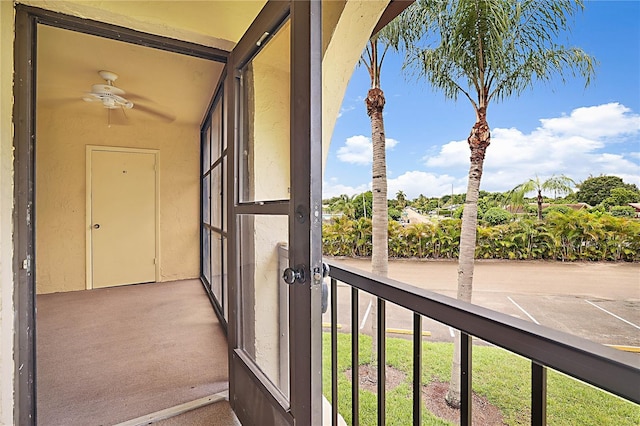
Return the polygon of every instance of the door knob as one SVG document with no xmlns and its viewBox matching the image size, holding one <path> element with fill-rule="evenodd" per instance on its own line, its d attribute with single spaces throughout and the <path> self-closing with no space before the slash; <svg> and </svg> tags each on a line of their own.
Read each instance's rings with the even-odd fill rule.
<svg viewBox="0 0 640 426">
<path fill-rule="evenodd" d="M 93 227 L 95 229 L 99 229 L 100 227 L 100 225 L 98 224 L 94 224 Z"/>
<path fill-rule="evenodd" d="M 305 279 L 304 274 L 304 266 L 300 265 L 294 269 L 289 267 L 284 270 L 282 278 L 288 284 L 294 284 L 296 281 L 300 283 L 304 283 Z"/>
</svg>

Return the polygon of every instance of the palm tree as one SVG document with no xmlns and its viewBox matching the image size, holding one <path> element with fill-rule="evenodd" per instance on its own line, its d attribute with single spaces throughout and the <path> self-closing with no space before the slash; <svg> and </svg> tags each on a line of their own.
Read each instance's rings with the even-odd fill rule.
<svg viewBox="0 0 640 426">
<path fill-rule="evenodd" d="M 412 246 L 408 255 L 411 256 L 416 256 L 420 258 L 425 257 L 426 253 L 425 247 L 428 242 L 428 238 L 433 231 L 433 225 L 425 223 L 415 223 L 410 225 L 406 229 L 407 235 L 411 240 Z"/>
<path fill-rule="evenodd" d="M 411 206 L 413 207 L 421 213 L 423 213 L 427 210 L 426 206 L 429 200 L 422 194 L 419 194 L 419 196 L 411 202 Z"/>
<path fill-rule="evenodd" d="M 359 62 L 366 67 L 370 77 L 370 87 L 365 101 L 367 112 L 371 122 L 373 156 L 372 167 L 372 190 L 373 194 L 372 217 L 372 273 L 385 277 L 388 273 L 388 213 L 386 159 L 386 143 L 384 127 L 383 112 L 386 101 L 381 85 L 381 69 L 387 52 L 391 48 L 397 51 L 400 46 L 400 33 L 404 21 L 396 19 L 370 38 Z M 372 332 L 372 356 L 377 353 L 377 308 L 371 310 Z M 372 306 L 376 307 L 377 303 L 373 300 Z M 374 365 L 376 360 L 372 359 Z M 405 31 L 405 36 L 409 34 Z"/>
<path fill-rule="evenodd" d="M 555 41 L 568 27 L 569 18 L 584 7 L 581 0 L 560 0 L 517 1 L 511 0 L 475 0 L 441 1 L 419 0 L 419 7 L 426 19 L 420 23 L 437 32 L 437 36 L 430 48 L 410 48 L 408 64 L 416 69 L 419 76 L 426 78 L 434 88 L 442 91 L 446 97 L 456 100 L 459 95 L 468 98 L 477 117 L 467 140 L 471 151 L 469 175 L 460 241 L 460 250 L 458 272 L 458 298 L 471 302 L 477 220 L 477 202 L 485 155 L 490 142 L 490 129 L 487 119 L 488 108 L 491 102 L 521 94 L 538 80 L 548 81 L 558 74 L 564 81 L 566 71 L 582 75 L 588 84 L 594 71 L 594 59 L 580 49 L 562 46 Z M 450 388 L 446 398 L 450 406 L 460 406 L 459 359 L 459 339 L 457 339 Z"/>
<path fill-rule="evenodd" d="M 523 183 L 518 185 L 510 191 L 509 197 L 513 205 L 524 205 L 524 198 L 526 194 L 537 191 L 538 216 L 538 220 L 542 221 L 542 208 L 543 200 L 542 191 L 554 191 L 554 199 L 558 194 L 565 195 L 572 192 L 572 187 L 575 186 L 575 182 L 570 178 L 564 175 L 562 175 L 557 177 L 553 176 L 546 180 L 541 182 L 537 175 L 535 179 L 530 179 Z"/>
<path fill-rule="evenodd" d="M 396 194 L 397 206 L 401 209 L 402 209 L 407 205 L 406 200 L 406 194 L 401 190 L 399 190 Z"/>
<path fill-rule="evenodd" d="M 390 45 L 384 35 L 379 33 L 370 37 L 360 62 L 365 65 L 370 76 L 371 86 L 365 100 L 367 112 L 371 123 L 373 159 L 372 164 L 372 190 L 373 194 L 372 213 L 372 273 L 385 277 L 388 275 L 388 214 L 386 160 L 386 144 L 383 115 L 383 111 L 386 100 L 380 85 L 380 74 L 385 55 Z M 372 295 L 371 310 L 372 355 L 371 362 L 372 366 L 376 366 L 376 357 L 378 345 L 377 332 L 377 302 Z M 369 375 L 369 380 L 375 383 L 378 379 Z M 378 52 L 379 42 L 382 43 L 382 53 Z"/>
<path fill-rule="evenodd" d="M 329 207 L 333 213 L 343 213 L 344 216 L 352 220 L 355 216 L 356 208 L 354 204 L 355 195 L 351 197 L 345 194 L 341 194 Z"/>
</svg>

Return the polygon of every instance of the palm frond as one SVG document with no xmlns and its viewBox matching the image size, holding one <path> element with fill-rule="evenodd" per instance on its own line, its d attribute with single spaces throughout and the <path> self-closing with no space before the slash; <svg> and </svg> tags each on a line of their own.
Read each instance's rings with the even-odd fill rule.
<svg viewBox="0 0 640 426">
<path fill-rule="evenodd" d="M 442 91 L 445 96 L 455 100 L 461 94 L 474 99 L 477 105 L 486 107 L 491 100 L 502 100 L 514 95 L 519 95 L 539 81 L 548 82 L 558 76 L 564 83 L 568 77 L 581 77 L 589 85 L 597 64 L 594 58 L 579 48 L 564 46 L 557 41 L 563 34 L 568 33 L 570 22 L 574 15 L 584 7 L 581 0 L 444 0 L 440 1 L 418 0 L 413 14 L 422 18 L 423 37 L 408 40 L 405 67 L 413 71 L 414 77 L 426 79 L 436 89 Z"/>
</svg>

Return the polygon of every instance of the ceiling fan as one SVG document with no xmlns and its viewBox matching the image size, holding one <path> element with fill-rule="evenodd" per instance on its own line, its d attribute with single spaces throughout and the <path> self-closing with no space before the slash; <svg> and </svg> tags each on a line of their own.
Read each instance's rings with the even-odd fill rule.
<svg viewBox="0 0 640 426">
<path fill-rule="evenodd" d="M 123 111 L 135 108 L 135 109 L 155 116 L 165 122 L 171 122 L 175 120 L 175 116 L 140 104 L 138 103 L 134 104 L 130 99 L 145 99 L 141 97 L 131 94 L 125 97 L 126 93 L 123 89 L 115 86 L 114 83 L 118 78 L 118 74 L 106 70 L 102 70 L 98 72 L 101 78 L 105 80 L 106 84 L 96 84 L 92 85 L 91 91 L 85 94 L 83 100 L 87 102 L 102 103 L 103 107 L 109 110 L 109 124 L 111 124 L 111 110 L 116 109 L 120 109 Z"/>
<path fill-rule="evenodd" d="M 110 109 L 121 108 L 131 109 L 135 104 L 122 96 L 125 95 L 125 91 L 115 86 L 114 83 L 117 79 L 118 75 L 109 71 L 102 70 L 97 73 L 106 81 L 106 84 L 94 84 L 91 89 L 91 92 L 88 92 L 83 99 L 88 102 L 102 102 L 103 106 Z"/>
</svg>

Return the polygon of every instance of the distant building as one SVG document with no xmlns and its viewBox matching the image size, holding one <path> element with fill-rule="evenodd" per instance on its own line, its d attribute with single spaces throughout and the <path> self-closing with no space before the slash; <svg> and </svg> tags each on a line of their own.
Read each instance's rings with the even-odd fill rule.
<svg viewBox="0 0 640 426">
<path fill-rule="evenodd" d="M 560 204 L 542 203 L 542 208 L 544 209 L 553 206 L 559 206 L 568 207 L 574 210 L 578 210 L 587 209 L 593 207 L 588 204 L 583 202 L 579 203 L 569 204 Z M 535 206 L 537 206 L 537 203 L 530 203 L 530 205 Z"/>
<path fill-rule="evenodd" d="M 341 218 L 344 214 L 343 212 L 335 213 L 327 213 L 323 212 L 322 217 L 323 222 L 329 222 L 334 219 Z"/>
<path fill-rule="evenodd" d="M 629 203 L 627 204 L 635 209 L 635 215 L 636 217 L 640 217 L 640 203 Z"/>
</svg>

